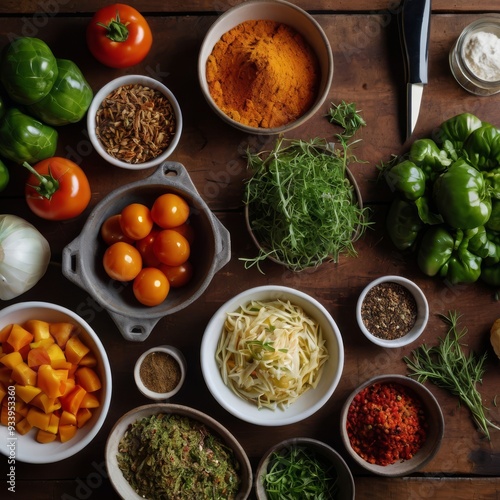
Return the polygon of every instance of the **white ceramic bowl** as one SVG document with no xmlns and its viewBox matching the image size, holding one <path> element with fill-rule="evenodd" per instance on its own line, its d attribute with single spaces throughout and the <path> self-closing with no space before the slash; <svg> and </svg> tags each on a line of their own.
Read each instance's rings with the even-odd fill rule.
<svg viewBox="0 0 500 500">
<path fill-rule="evenodd" d="M 95 95 L 87 112 L 87 128 L 90 140 L 97 153 L 108 162 L 114 165 L 125 169 L 134 170 L 140 170 L 150 168 L 158 165 L 165 161 L 173 152 L 178 144 L 182 133 L 183 123 L 182 114 L 178 101 L 170 90 L 156 79 L 142 75 L 124 75 L 109 82 L 100 89 Z M 168 147 L 158 156 L 148 161 L 140 163 L 131 163 L 120 160 L 108 154 L 96 134 L 96 114 L 104 99 L 113 91 L 121 86 L 135 84 L 140 84 L 163 93 L 170 102 L 174 111 L 176 120 L 176 131 Z"/>
<path fill-rule="evenodd" d="M 302 448 L 309 450 L 317 456 L 333 465 L 337 474 L 336 493 L 335 499 L 340 500 L 354 500 L 355 496 L 355 484 L 353 476 L 348 466 L 340 454 L 330 446 L 320 441 L 310 438 L 300 437 L 285 440 L 271 447 L 262 458 L 256 470 L 255 489 L 257 500 L 267 500 L 268 498 L 263 482 L 268 470 L 268 467 L 274 453 L 283 452 L 290 448 Z"/>
<path fill-rule="evenodd" d="M 314 18 L 301 8 L 291 3 L 280 0 L 248 0 L 228 10 L 218 18 L 208 31 L 201 46 L 198 62 L 198 77 L 202 92 L 209 105 L 218 116 L 233 127 L 250 134 L 273 135 L 291 130 L 301 125 L 311 118 L 321 107 L 329 93 L 333 77 L 333 57 L 329 41 L 322 28 Z M 308 42 L 317 55 L 321 70 L 321 79 L 316 100 L 308 111 L 296 120 L 281 127 L 269 128 L 252 127 L 244 125 L 226 115 L 216 104 L 210 93 L 206 76 L 206 63 L 215 45 L 223 35 L 236 26 L 248 20 L 269 20 L 283 23 L 297 30 Z"/>
<path fill-rule="evenodd" d="M 221 406 L 238 418 L 256 425 L 267 426 L 277 426 L 290 424 L 298 422 L 310 416 L 320 409 L 330 399 L 338 384 L 343 370 L 344 360 L 344 348 L 341 334 L 335 322 L 325 307 L 312 297 L 296 289 L 281 286 L 269 285 L 254 288 L 244 291 L 228 301 L 218 309 L 209 322 L 204 333 L 201 345 L 201 366 L 204 379 L 211 393 Z M 293 304 L 299 306 L 321 326 L 329 354 L 329 358 L 323 367 L 322 376 L 316 388 L 307 390 L 295 401 L 284 409 L 278 409 L 258 408 L 256 404 L 245 400 L 237 395 L 223 382 L 215 356 L 217 345 L 228 313 L 236 311 L 241 306 L 252 300 L 276 300 L 274 299 L 288 300 Z"/>
<path fill-rule="evenodd" d="M 88 323 L 72 311 L 56 304 L 34 301 L 17 303 L 0 310 L 0 329 L 11 323 L 17 323 L 21 324 L 30 319 L 36 319 L 49 322 L 70 322 L 80 328 L 82 339 L 95 355 L 97 359 L 97 365 L 96 369 L 102 384 L 100 391 L 100 407 L 94 410 L 90 421 L 77 431 L 75 436 L 64 444 L 56 440 L 50 443 L 42 444 L 35 441 L 35 429 L 24 435 L 16 434 L 15 460 L 21 462 L 43 464 L 55 462 L 66 459 L 78 453 L 91 442 L 103 425 L 109 409 L 112 390 L 112 380 L 110 366 L 106 352 L 98 336 Z M 6 445 L 9 441 L 8 428 L 0 425 L 0 439 Z M 9 454 L 10 450 L 4 445 L 0 449 L 3 454 Z"/>
<path fill-rule="evenodd" d="M 341 413 L 341 419 L 340 430 L 344 446 L 352 459 L 365 470 L 381 476 L 392 477 L 404 476 L 418 471 L 434 458 L 440 447 L 444 433 L 444 418 L 438 402 L 432 393 L 422 384 L 406 376 L 394 374 L 396 375 L 383 375 L 374 377 L 362 384 L 353 391 L 344 403 Z M 348 412 L 350 406 L 354 398 L 359 392 L 376 383 L 393 383 L 401 385 L 411 390 L 420 400 L 423 406 L 428 427 L 426 440 L 421 449 L 409 460 L 397 462 L 386 466 L 371 464 L 359 456 L 351 446 L 346 427 Z"/>
<path fill-rule="evenodd" d="M 175 347 L 167 345 L 161 345 L 163 346 L 154 347 L 144 352 L 137 360 L 134 369 L 134 378 L 139 391 L 145 396 L 153 400 L 166 402 L 169 399 L 177 394 L 183 385 L 186 375 L 186 361 L 181 351 Z M 176 386 L 170 392 L 160 393 L 156 392 L 148 388 L 144 383 L 141 377 L 140 372 L 141 366 L 145 358 L 151 353 L 164 353 L 172 357 L 178 365 L 180 370 L 180 379 Z"/>
<path fill-rule="evenodd" d="M 410 280 L 400 276 L 389 275 L 381 277 L 371 282 L 364 288 L 357 301 L 356 316 L 359 328 L 370 341 L 380 346 L 388 348 L 399 348 L 414 342 L 421 335 L 425 329 L 429 318 L 429 308 L 427 300 L 424 293 L 415 283 Z M 407 334 L 399 338 L 390 340 L 378 337 L 368 330 L 362 318 L 362 305 L 368 292 L 374 287 L 382 283 L 388 283 L 389 281 L 403 286 L 410 291 L 415 299 L 417 306 L 417 316 L 415 324 Z"/>
<path fill-rule="evenodd" d="M 237 498 L 243 500 L 249 497 L 252 488 L 253 478 L 251 465 L 245 451 L 234 436 L 221 424 L 210 416 L 195 409 L 180 405 L 156 403 L 135 408 L 124 415 L 117 421 L 111 431 L 106 444 L 105 459 L 110 481 L 117 492 L 122 498 L 129 500 L 140 500 L 144 498 L 138 495 L 125 478 L 118 466 L 117 460 L 118 446 L 121 439 L 128 427 L 135 422 L 151 415 L 162 413 L 184 416 L 202 423 L 208 427 L 210 431 L 221 438 L 228 447 L 232 449 L 240 465 L 241 487 Z"/>
</svg>

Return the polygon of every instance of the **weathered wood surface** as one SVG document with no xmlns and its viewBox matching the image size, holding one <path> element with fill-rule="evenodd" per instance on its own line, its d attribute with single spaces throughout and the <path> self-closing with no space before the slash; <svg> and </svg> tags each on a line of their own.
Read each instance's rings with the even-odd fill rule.
<svg viewBox="0 0 500 500">
<path fill-rule="evenodd" d="M 357 258 L 342 257 L 338 264 L 325 264 L 316 271 L 294 274 L 268 262 L 263 265 L 264 275 L 254 268 L 245 270 L 239 258 L 254 256 L 256 251 L 245 229 L 242 200 L 243 184 L 248 175 L 242 153 L 247 147 L 260 148 L 273 139 L 248 136 L 230 128 L 214 116 L 200 93 L 196 72 L 198 51 L 205 33 L 220 11 L 238 2 L 131 2 L 147 14 L 155 37 L 154 47 L 144 63 L 125 71 L 109 69 L 94 61 L 86 48 L 84 35 L 89 16 L 100 2 L 57 1 L 57 15 L 36 15 L 32 12 L 48 12 L 49 2 L 0 2 L 0 46 L 14 33 L 43 38 L 58 56 L 76 61 L 95 91 L 109 80 L 124 73 L 145 73 L 161 79 L 177 96 L 184 114 L 184 134 L 171 160 L 183 162 L 202 197 L 232 234 L 232 261 L 217 274 L 205 294 L 187 309 L 161 320 L 147 341 L 139 344 L 125 342 L 106 312 L 94 307 L 86 293 L 63 279 L 59 266 L 62 249 L 79 234 L 90 210 L 102 197 L 119 186 L 147 176 L 153 171 L 129 172 L 106 164 L 90 147 L 84 122 L 61 129 L 58 154 L 72 158 L 84 167 L 92 185 L 92 202 L 86 214 L 76 220 L 62 223 L 44 222 L 30 213 L 21 194 L 25 172 L 11 167 L 12 180 L 8 190 L 0 194 L 0 213 L 15 213 L 34 223 L 50 240 L 54 263 L 42 281 L 21 298 L 50 300 L 78 310 L 100 334 L 111 360 L 114 388 L 111 410 L 105 424 L 95 441 L 78 455 L 59 464 L 34 466 L 18 463 L 16 470 L 20 498 L 29 498 L 29 492 L 40 491 L 38 498 L 61 498 L 64 493 L 80 499 L 82 483 L 96 498 L 114 494 L 107 483 L 98 481 L 106 438 L 116 419 L 131 408 L 148 402 L 132 387 L 132 366 L 139 355 L 151 346 L 166 343 L 177 345 L 186 355 L 189 367 L 186 385 L 174 401 L 196 407 L 223 421 L 242 443 L 255 466 L 270 444 L 291 436 L 305 435 L 324 440 L 345 455 L 339 435 L 339 416 L 342 403 L 355 386 L 374 375 L 385 373 L 407 373 L 402 359 L 414 346 L 397 350 L 382 350 L 364 339 L 355 322 L 355 304 L 360 291 L 370 280 L 385 274 L 400 274 L 415 280 L 425 291 L 431 308 L 431 319 L 421 341 L 432 344 L 445 330 L 437 314 L 457 309 L 469 331 L 469 347 L 490 353 L 481 391 L 493 419 L 500 421 L 499 409 L 493 404 L 500 385 L 500 365 L 488 347 L 488 329 L 500 313 L 493 290 L 480 284 L 452 287 L 421 275 L 411 257 L 401 255 L 391 246 L 384 231 L 384 217 L 391 194 L 383 184 L 377 182 L 377 163 L 406 152 L 409 146 L 401 141 L 401 114 L 402 68 L 395 24 L 389 14 L 391 2 L 369 0 L 325 2 L 320 0 L 296 2 L 311 12 L 326 31 L 334 53 L 335 68 L 333 84 L 323 112 L 327 112 L 329 102 L 356 102 L 368 125 L 358 133 L 357 157 L 365 161 L 351 166 L 366 205 L 372 207 L 374 226 L 356 245 Z M 296 287 L 316 297 L 332 314 L 344 336 L 346 361 L 342 380 L 332 399 L 317 414 L 296 425 L 274 428 L 246 424 L 232 417 L 213 400 L 204 383 L 199 365 L 199 347 L 204 328 L 213 313 L 227 299 L 250 286 L 273 283 Z M 446 430 L 440 453 L 416 477 L 387 480 L 366 476 L 350 462 L 356 478 L 358 498 L 497 498 L 500 485 L 500 432 L 493 432 L 490 443 L 479 437 L 466 410 L 458 405 L 457 399 L 430 385 L 444 411 Z M 433 1 L 429 80 L 414 138 L 427 136 L 445 119 L 467 110 L 490 122 L 500 124 L 500 96 L 481 98 L 466 94 L 453 79 L 448 66 L 448 52 L 464 26 L 484 13 L 498 8 L 496 1 Z M 321 113 L 288 136 L 298 138 L 327 137 L 333 139 L 337 131 Z M 1 471 L 7 466 L 0 456 Z"/>
</svg>

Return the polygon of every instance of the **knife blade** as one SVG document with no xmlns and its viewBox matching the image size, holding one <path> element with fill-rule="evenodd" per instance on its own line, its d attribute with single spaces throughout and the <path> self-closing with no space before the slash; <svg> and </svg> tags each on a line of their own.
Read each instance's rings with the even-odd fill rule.
<svg viewBox="0 0 500 500">
<path fill-rule="evenodd" d="M 398 13 L 398 23 L 400 40 L 402 49 L 405 69 L 406 87 L 406 126 L 405 135 L 407 139 L 411 136 L 416 126 L 422 101 L 424 87 L 428 82 L 428 60 L 430 29 L 431 9 L 431 0 L 403 0 Z"/>
</svg>

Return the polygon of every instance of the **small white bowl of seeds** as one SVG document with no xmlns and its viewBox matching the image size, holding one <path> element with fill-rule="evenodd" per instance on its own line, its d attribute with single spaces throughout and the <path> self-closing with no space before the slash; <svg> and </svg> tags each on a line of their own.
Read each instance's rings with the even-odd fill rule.
<svg viewBox="0 0 500 500">
<path fill-rule="evenodd" d="M 180 139 L 183 124 L 180 106 L 172 92 L 158 80 L 144 75 L 125 75 L 111 81 L 102 87 L 95 95 L 87 113 L 87 128 L 92 145 L 99 155 L 112 165 L 131 170 L 140 170 L 157 166 L 167 159 L 175 149 Z"/>
</svg>

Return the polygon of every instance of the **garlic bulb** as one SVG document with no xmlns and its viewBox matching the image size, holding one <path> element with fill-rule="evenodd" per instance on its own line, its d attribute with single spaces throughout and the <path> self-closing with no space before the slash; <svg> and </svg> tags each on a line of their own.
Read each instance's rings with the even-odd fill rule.
<svg viewBox="0 0 500 500">
<path fill-rule="evenodd" d="M 32 224 L 17 216 L 8 214 L 0 216 L 0 300 L 7 300 L 17 297 L 31 288 L 40 280 L 47 270 L 51 255 L 49 243 L 44 237 Z"/>
</svg>

